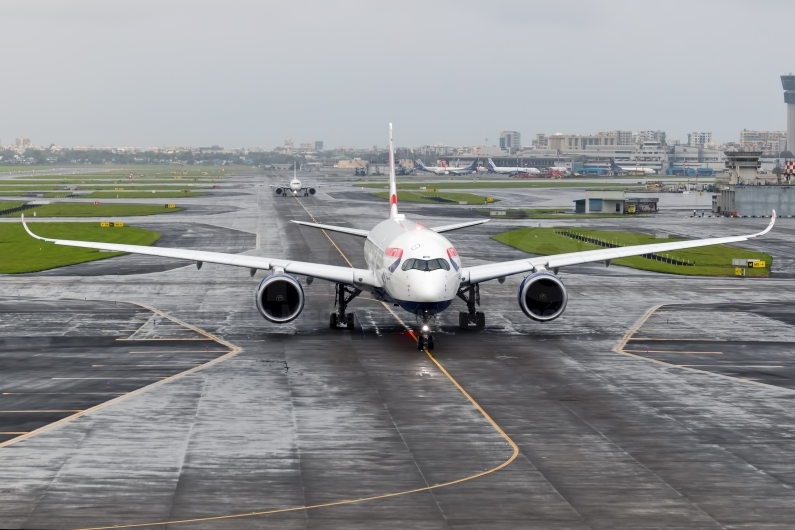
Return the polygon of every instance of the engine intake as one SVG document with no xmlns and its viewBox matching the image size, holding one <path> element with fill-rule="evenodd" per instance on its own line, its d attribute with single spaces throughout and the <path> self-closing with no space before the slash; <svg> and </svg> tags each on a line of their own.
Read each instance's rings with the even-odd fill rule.
<svg viewBox="0 0 795 530">
<path fill-rule="evenodd" d="M 567 290 L 559 278 L 555 275 L 548 272 L 536 272 L 526 277 L 520 285 L 518 296 L 519 305 L 524 313 L 530 318 L 536 321 L 543 322 L 551 321 L 558 317 L 564 312 L 567 302 Z"/>
<path fill-rule="evenodd" d="M 280 187 L 277 187 L 275 190 L 276 195 L 282 195 L 284 194 L 284 190 Z"/>
<path fill-rule="evenodd" d="M 316 194 L 316 190 L 315 189 L 310 187 L 308 190 L 309 195 L 313 195 L 312 196 Z"/>
<path fill-rule="evenodd" d="M 256 305 L 259 312 L 264 318 L 273 323 L 287 323 L 298 317 L 303 310 L 305 299 L 301 284 L 291 276 L 279 273 L 271 275 L 262 280 L 257 289 L 255 295 Z"/>
</svg>

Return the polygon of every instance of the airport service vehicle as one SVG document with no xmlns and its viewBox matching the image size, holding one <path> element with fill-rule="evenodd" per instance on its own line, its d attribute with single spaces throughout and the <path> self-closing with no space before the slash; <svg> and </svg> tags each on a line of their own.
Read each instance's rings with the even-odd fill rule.
<svg viewBox="0 0 795 530">
<path fill-rule="evenodd" d="M 514 176 L 522 174 L 533 175 L 539 175 L 542 173 L 539 169 L 531 167 L 499 167 L 495 165 L 491 158 L 488 158 L 488 169 L 489 173 L 496 173 L 507 174 L 510 176 Z"/>
<path fill-rule="evenodd" d="M 296 165 L 294 162 L 294 173 L 293 178 L 287 185 L 281 186 L 275 186 L 271 185 L 271 187 L 275 187 L 275 192 L 277 196 L 297 196 L 300 194 L 306 197 L 315 195 L 316 191 L 313 187 L 309 187 L 303 186 L 301 182 L 296 175 Z"/>
<path fill-rule="evenodd" d="M 415 163 L 418 170 L 436 174 L 439 175 L 461 175 L 470 174 L 477 171 L 479 158 L 476 158 L 471 165 L 464 167 L 450 167 L 446 164 L 441 166 L 425 166 L 421 160 L 417 159 Z"/>
<path fill-rule="evenodd" d="M 748 240 L 769 233 L 775 221 L 775 210 L 767 228 L 757 234 L 601 249 L 554 255 L 522 258 L 518 260 L 465 267 L 454 245 L 442 233 L 486 223 L 489 218 L 435 227 L 426 227 L 398 213 L 398 206 L 391 124 L 390 123 L 389 186 L 389 216 L 369 230 L 298 221 L 291 222 L 304 226 L 356 236 L 364 239 L 365 269 L 296 261 L 287 259 L 158 247 L 51 239 L 35 235 L 21 219 L 25 229 L 33 238 L 59 245 L 160 256 L 194 261 L 199 269 L 204 262 L 249 268 L 252 276 L 259 270 L 269 271 L 254 292 L 255 307 L 265 319 L 278 325 L 295 320 L 304 308 L 305 292 L 297 277 L 305 276 L 307 285 L 317 278 L 336 284 L 336 311 L 330 314 L 329 324 L 332 329 L 341 326 L 354 329 L 354 314 L 347 312 L 348 303 L 366 290 L 377 300 L 398 306 L 421 319 L 418 347 L 432 349 L 434 344 L 431 328 L 433 317 L 449 308 L 456 297 L 466 302 L 467 311 L 459 312 L 459 326 L 485 328 L 485 315 L 476 309 L 480 302 L 480 284 L 495 279 L 502 283 L 507 276 L 523 274 L 524 278 L 518 288 L 517 303 L 527 317 L 541 323 L 552 321 L 564 313 L 568 300 L 568 292 L 557 272 L 562 266 L 601 261 L 608 265 L 614 259 L 625 257 Z"/>
<path fill-rule="evenodd" d="M 637 175 L 638 176 L 652 175 L 656 174 L 656 170 L 652 168 L 635 165 L 636 166 L 628 165 L 619 166 L 612 157 L 609 160 L 611 171 L 615 174 Z"/>
</svg>

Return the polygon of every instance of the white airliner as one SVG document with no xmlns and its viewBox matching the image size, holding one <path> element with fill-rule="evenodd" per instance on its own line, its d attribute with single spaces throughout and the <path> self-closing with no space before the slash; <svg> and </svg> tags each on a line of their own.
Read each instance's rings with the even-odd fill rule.
<svg viewBox="0 0 795 530">
<path fill-rule="evenodd" d="M 524 173 L 536 175 L 540 175 L 542 173 L 539 169 L 531 167 L 500 167 L 495 165 L 491 158 L 488 158 L 488 168 L 490 173 L 503 173 L 511 175 L 509 176 L 514 176 L 518 174 Z"/>
<path fill-rule="evenodd" d="M 637 176 L 653 175 L 657 173 L 655 169 L 638 165 L 633 166 L 631 165 L 627 165 L 619 166 L 612 157 L 609 159 L 610 165 L 610 169 L 616 174 L 639 175 Z"/>
<path fill-rule="evenodd" d="M 306 197 L 311 195 L 315 195 L 316 191 L 313 187 L 304 187 L 296 175 L 296 163 L 294 163 L 294 176 L 287 186 L 275 186 L 275 194 L 279 196 L 295 196 L 302 195 Z M 274 187 L 272 184 L 271 187 Z"/>
<path fill-rule="evenodd" d="M 434 344 L 430 327 L 433 316 L 446 310 L 457 296 L 467 304 L 467 311 L 459 313 L 459 326 L 485 327 L 485 315 L 477 310 L 480 283 L 496 279 L 501 282 L 509 275 L 526 274 L 518 289 L 518 304 L 528 318 L 541 322 L 551 321 L 564 313 L 568 299 L 567 291 L 558 274 L 559 268 L 580 263 L 603 261 L 609 266 L 611 259 L 748 240 L 768 233 L 775 223 L 775 210 L 767 228 L 757 234 L 601 249 L 554 255 L 522 258 L 518 260 L 465 267 L 454 246 L 442 233 L 488 222 L 484 219 L 430 228 L 409 220 L 398 212 L 392 131 L 390 123 L 389 217 L 369 231 L 358 229 L 297 221 L 293 222 L 301 225 L 365 238 L 364 247 L 365 269 L 304 262 L 285 259 L 180 249 L 53 239 L 35 236 L 21 218 L 25 229 L 32 237 L 59 245 L 160 256 L 194 261 L 199 269 L 206 262 L 250 268 L 252 277 L 257 270 L 267 270 L 269 275 L 260 282 L 254 293 L 256 308 L 266 320 L 279 324 L 292 321 L 301 314 L 305 299 L 304 290 L 296 276 L 304 276 L 308 285 L 316 278 L 336 283 L 337 310 L 330 315 L 330 328 L 346 325 L 351 330 L 354 326 L 354 314 L 346 312 L 348 303 L 365 290 L 378 300 L 397 305 L 421 318 L 418 347 L 432 349 Z"/>
<path fill-rule="evenodd" d="M 417 159 L 415 163 L 417 170 L 433 173 L 439 175 L 461 175 L 470 174 L 477 171 L 479 158 L 476 158 L 470 166 L 462 167 L 451 167 L 446 165 L 440 166 L 425 166 L 421 160 Z"/>
</svg>

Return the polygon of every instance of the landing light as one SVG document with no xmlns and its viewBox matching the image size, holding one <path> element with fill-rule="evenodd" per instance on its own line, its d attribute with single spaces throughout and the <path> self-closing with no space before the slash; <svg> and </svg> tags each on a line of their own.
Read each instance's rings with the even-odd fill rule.
<svg viewBox="0 0 795 530">
<path fill-rule="evenodd" d="M 421 331 L 429 331 L 429 327 L 427 325 L 423 325 L 421 329 L 423 330 Z"/>
</svg>

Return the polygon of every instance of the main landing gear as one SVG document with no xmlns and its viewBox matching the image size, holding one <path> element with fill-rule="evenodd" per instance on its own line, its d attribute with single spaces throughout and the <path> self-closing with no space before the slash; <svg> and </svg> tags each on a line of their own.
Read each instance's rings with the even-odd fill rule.
<svg viewBox="0 0 795 530">
<path fill-rule="evenodd" d="M 457 294 L 467 305 L 468 312 L 459 312 L 459 327 L 466 328 L 473 324 L 476 329 L 483 329 L 485 326 L 485 316 L 483 312 L 476 311 L 476 305 L 480 305 L 479 284 L 459 288 Z"/>
<path fill-rule="evenodd" d="M 419 331 L 417 345 L 419 350 L 426 350 L 424 349 L 433 350 L 434 348 L 434 343 L 432 334 L 430 329 L 429 322 L 432 316 L 427 311 L 422 314 L 422 321 L 423 323 Z"/>
<path fill-rule="evenodd" d="M 336 284 L 335 297 L 335 304 L 337 307 L 337 311 L 330 314 L 329 325 L 331 329 L 336 329 L 341 326 L 346 326 L 348 330 L 354 330 L 355 321 L 353 313 L 346 313 L 347 305 L 362 292 L 362 290 L 348 287 L 342 284 Z"/>
</svg>

